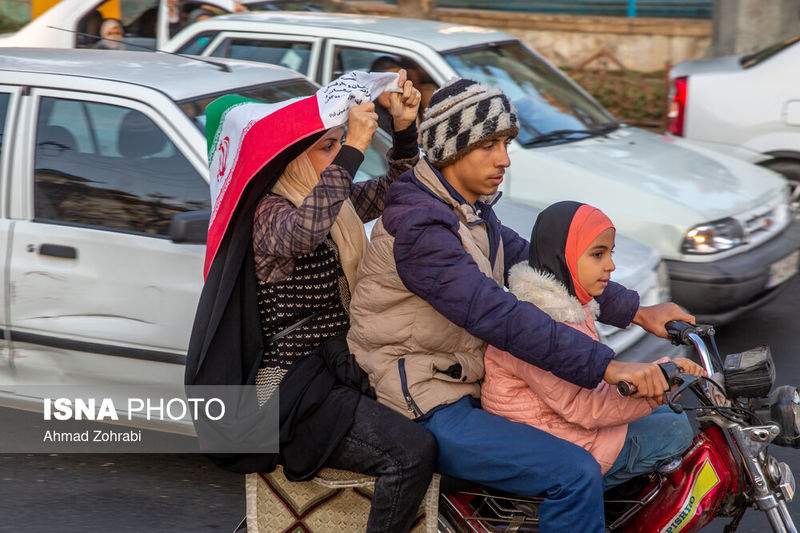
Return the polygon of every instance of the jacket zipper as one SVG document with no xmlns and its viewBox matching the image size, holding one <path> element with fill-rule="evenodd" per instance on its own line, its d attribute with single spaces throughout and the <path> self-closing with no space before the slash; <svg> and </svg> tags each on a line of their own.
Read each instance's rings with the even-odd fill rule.
<svg viewBox="0 0 800 533">
<path fill-rule="evenodd" d="M 407 409 L 414 417 L 418 417 L 423 414 L 411 396 L 408 388 L 407 379 L 405 368 L 405 359 L 401 357 L 398 361 L 398 366 L 402 391 L 406 403 Z"/>
</svg>

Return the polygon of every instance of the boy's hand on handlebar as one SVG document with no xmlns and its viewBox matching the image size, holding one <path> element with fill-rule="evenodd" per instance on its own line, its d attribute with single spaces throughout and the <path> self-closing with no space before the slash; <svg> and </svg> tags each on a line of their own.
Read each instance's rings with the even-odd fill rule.
<svg viewBox="0 0 800 533">
<path fill-rule="evenodd" d="M 348 125 L 347 136 L 345 144 L 365 153 L 371 142 L 372 138 L 378 127 L 378 116 L 374 109 L 374 103 L 370 102 L 365 102 L 355 107 L 351 108 L 348 114 Z"/>
<path fill-rule="evenodd" d="M 706 371 L 699 365 L 688 359 L 684 358 L 676 358 L 673 362 L 678 365 L 682 373 L 687 374 L 700 376 L 704 376 L 708 377 Z"/>
<path fill-rule="evenodd" d="M 684 311 L 675 303 L 669 302 L 670 303 L 659 304 L 651 306 L 640 306 L 632 322 L 638 325 L 647 331 L 663 338 L 667 338 L 667 332 L 665 328 L 665 324 L 670 321 L 683 321 L 695 324 L 695 317 Z"/>
<path fill-rule="evenodd" d="M 664 394 L 669 388 L 661 370 L 657 365 L 648 363 L 623 362 L 612 360 L 607 367 L 603 379 L 608 383 L 615 386 L 621 381 L 625 381 L 636 387 L 636 391 L 631 397 L 638 398 L 649 398 L 660 404 L 664 403 Z"/>
<path fill-rule="evenodd" d="M 411 81 L 407 80 L 407 72 L 402 68 L 399 72 L 398 87 L 404 92 L 400 93 L 396 92 L 389 93 L 389 112 L 393 119 L 393 129 L 396 131 L 402 131 L 409 127 L 411 123 L 416 121 L 421 100 L 421 94 L 413 85 Z"/>
</svg>

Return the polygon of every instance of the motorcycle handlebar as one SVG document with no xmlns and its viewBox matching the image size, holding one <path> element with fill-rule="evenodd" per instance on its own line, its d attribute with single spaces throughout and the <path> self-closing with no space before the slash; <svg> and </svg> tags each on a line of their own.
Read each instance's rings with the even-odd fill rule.
<svg viewBox="0 0 800 533">
<path fill-rule="evenodd" d="M 675 345 L 691 345 L 693 344 L 689 336 L 692 333 L 702 336 L 714 335 L 715 331 L 712 325 L 695 325 L 681 321 L 668 321 L 665 325 L 670 342 Z"/>
<path fill-rule="evenodd" d="M 669 386 L 682 384 L 683 380 L 681 377 L 681 369 L 676 363 L 669 361 L 670 362 L 659 363 L 658 365 L 662 372 L 668 385 Z M 627 397 L 636 393 L 638 389 L 635 384 L 625 381 L 620 381 L 617 385 L 617 389 L 620 395 Z"/>
</svg>

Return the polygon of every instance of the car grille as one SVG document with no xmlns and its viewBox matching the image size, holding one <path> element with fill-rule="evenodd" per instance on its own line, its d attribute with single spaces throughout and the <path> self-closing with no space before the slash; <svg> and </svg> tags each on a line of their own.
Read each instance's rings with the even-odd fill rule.
<svg viewBox="0 0 800 533">
<path fill-rule="evenodd" d="M 790 220 L 788 205 L 782 195 L 767 203 L 740 214 L 735 217 L 744 228 L 746 237 L 749 245 L 753 246 L 761 243 L 771 238 L 783 230 Z"/>
</svg>

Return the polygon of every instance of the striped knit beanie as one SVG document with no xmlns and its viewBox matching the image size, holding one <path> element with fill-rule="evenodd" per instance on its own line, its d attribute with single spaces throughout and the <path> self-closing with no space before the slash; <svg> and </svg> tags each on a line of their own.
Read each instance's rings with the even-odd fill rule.
<svg viewBox="0 0 800 533">
<path fill-rule="evenodd" d="M 432 165 L 440 169 L 453 163 L 466 155 L 480 143 L 506 136 L 515 137 L 519 130 L 516 110 L 502 90 L 464 78 L 456 78 L 446 83 L 433 94 L 424 113 L 424 120 L 419 127 L 422 147 Z"/>
</svg>

